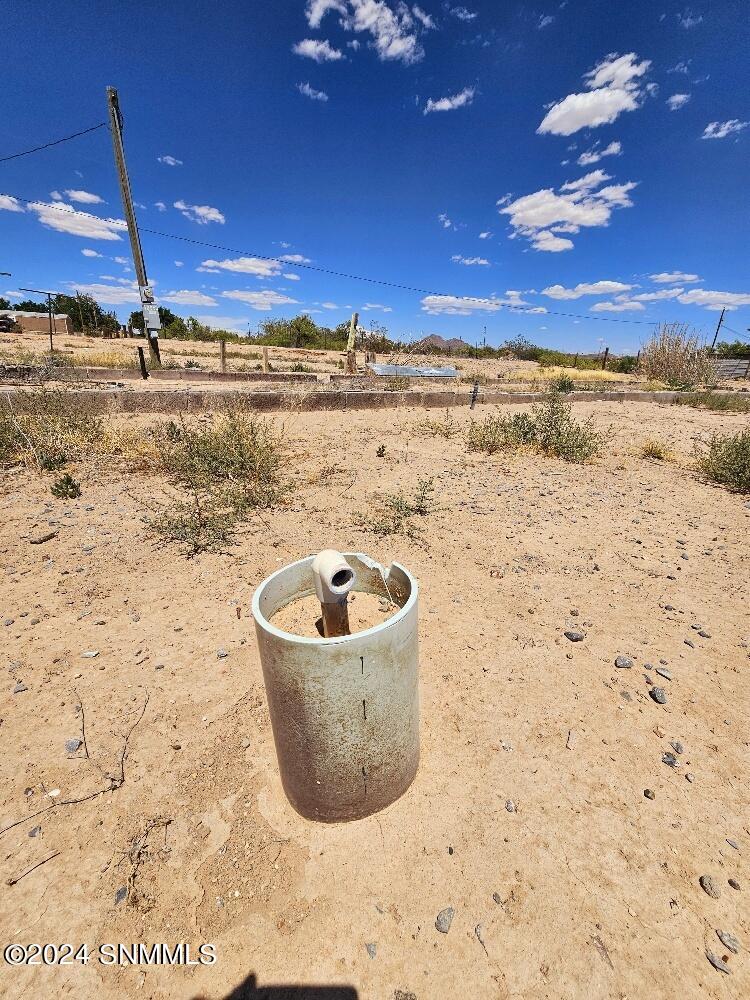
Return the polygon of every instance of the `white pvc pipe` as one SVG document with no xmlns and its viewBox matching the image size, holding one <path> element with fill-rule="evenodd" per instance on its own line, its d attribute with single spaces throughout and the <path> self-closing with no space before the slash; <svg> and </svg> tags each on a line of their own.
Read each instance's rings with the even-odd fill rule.
<svg viewBox="0 0 750 1000">
<path fill-rule="evenodd" d="M 354 571 L 340 552 L 331 549 L 322 551 L 313 559 L 312 568 L 316 595 L 321 604 L 331 604 L 344 603 L 347 595 L 354 585 L 355 579 Z"/>
</svg>

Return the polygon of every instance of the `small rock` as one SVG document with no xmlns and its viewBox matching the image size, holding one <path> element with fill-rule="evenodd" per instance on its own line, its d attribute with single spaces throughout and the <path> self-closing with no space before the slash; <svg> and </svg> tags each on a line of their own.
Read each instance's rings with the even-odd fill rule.
<svg viewBox="0 0 750 1000">
<path fill-rule="evenodd" d="M 570 609 L 570 613 L 569 611 L 571 617 L 578 617 L 580 613 L 578 609 Z"/>
<path fill-rule="evenodd" d="M 689 639 L 684 639 L 684 644 L 691 648 L 695 648 L 695 645 L 693 641 Z"/>
<path fill-rule="evenodd" d="M 499 893 L 495 891 L 492 895 L 492 897 L 493 901 L 498 905 L 502 905 L 502 899 Z"/>
<path fill-rule="evenodd" d="M 58 532 L 56 530 L 54 531 L 48 532 L 41 535 L 29 538 L 30 544 L 41 544 L 50 540 L 51 540 L 57 536 Z"/>
<path fill-rule="evenodd" d="M 216 909 L 222 909 L 224 906 L 224 899 L 221 897 L 217 896 L 215 899 Z"/>
<path fill-rule="evenodd" d="M 667 697 L 665 692 L 663 688 L 659 687 L 652 687 L 649 693 L 653 700 L 659 704 L 663 705 L 667 703 Z"/>
<path fill-rule="evenodd" d="M 3 622 L 3 626 L 9 627 L 14 624 L 14 619 L 10 618 L 6 618 Z"/>
<path fill-rule="evenodd" d="M 225 649 L 221 648 L 220 647 L 217 651 L 217 657 L 218 659 L 222 659 L 228 657 L 228 653 Z"/>
<path fill-rule="evenodd" d="M 371 959 L 375 959 L 377 948 L 376 943 L 366 943 L 365 946 L 368 954 Z"/>
<path fill-rule="evenodd" d="M 738 851 L 740 850 L 739 845 L 737 841 L 731 838 L 727 838 L 726 841 L 732 848 Z"/>
<path fill-rule="evenodd" d="M 720 897 L 720 891 L 717 886 L 711 875 L 704 875 L 699 878 L 699 882 L 704 891 L 708 895 L 712 898 L 717 899 Z"/>
<path fill-rule="evenodd" d="M 563 634 L 572 642 L 578 642 L 583 641 L 585 637 L 583 633 L 579 631 L 569 630 Z"/>
<path fill-rule="evenodd" d="M 740 945 L 738 940 L 735 936 L 728 932 L 717 929 L 716 932 L 718 937 L 728 950 L 735 954 L 739 953 Z"/>
<path fill-rule="evenodd" d="M 644 663 L 643 667 L 644 667 L 645 670 L 650 670 L 654 669 L 653 665 L 649 663 Z"/>
<path fill-rule="evenodd" d="M 667 604 L 665 605 L 664 606 L 664 610 L 669 611 L 674 611 L 676 609 L 671 604 Z"/>
<path fill-rule="evenodd" d="M 13 694 L 23 693 L 29 690 L 26 685 L 19 681 L 16 684 L 13 690 Z"/>
<path fill-rule="evenodd" d="M 99 650 L 88 650 L 90 651 L 85 651 L 80 654 L 82 658 L 96 658 L 99 654 Z"/>
<path fill-rule="evenodd" d="M 665 752 L 662 757 L 662 762 L 675 769 L 681 767 L 680 763 L 672 752 Z"/>
<path fill-rule="evenodd" d="M 36 838 L 40 834 L 42 829 L 41 825 L 38 825 L 29 830 L 28 835 L 31 838 Z"/>
<path fill-rule="evenodd" d="M 633 660 L 629 657 L 620 655 L 616 657 L 614 663 L 615 667 L 620 668 L 626 668 L 628 669 L 633 667 Z"/>
<path fill-rule="evenodd" d="M 510 813 L 516 813 L 516 805 L 512 799 L 507 799 L 505 805 L 505 809 Z"/>
<path fill-rule="evenodd" d="M 687 772 L 685 775 L 686 780 L 690 783 L 693 783 L 694 779 L 694 774 L 690 773 L 692 772 Z"/>
<path fill-rule="evenodd" d="M 659 726 L 655 726 L 653 730 L 654 734 L 660 739 L 664 738 L 666 734 L 664 730 Z"/>
<path fill-rule="evenodd" d="M 436 918 L 435 925 L 437 931 L 443 934 L 447 934 L 450 928 L 455 912 L 453 907 L 447 907 L 440 911 Z"/>
<path fill-rule="evenodd" d="M 77 752 L 83 744 L 82 739 L 78 738 L 73 738 L 75 739 L 70 739 L 65 742 L 65 749 L 67 753 L 73 754 Z"/>
<path fill-rule="evenodd" d="M 731 971 L 727 964 L 719 957 L 709 950 L 707 948 L 705 953 L 708 960 L 714 968 L 727 974 L 731 974 Z"/>
<path fill-rule="evenodd" d="M 127 886 L 122 886 L 116 891 L 115 896 L 115 905 L 120 904 L 127 896 Z"/>
<path fill-rule="evenodd" d="M 644 790 L 644 795 L 647 799 L 652 800 L 656 799 L 655 798 L 655 792 L 648 788 Z"/>
<path fill-rule="evenodd" d="M 740 891 L 741 889 L 740 883 L 734 878 L 729 878 L 728 883 L 731 887 L 737 891 Z"/>
<path fill-rule="evenodd" d="M 670 744 L 675 752 L 678 754 L 683 754 L 684 750 L 683 744 L 679 741 L 671 741 Z"/>
<path fill-rule="evenodd" d="M 245 750 L 249 749 L 251 745 L 251 741 L 248 739 L 244 740 L 243 740 L 241 745 L 243 750 Z"/>
<path fill-rule="evenodd" d="M 31 618 L 29 623 L 33 626 L 40 624 L 40 619 L 38 618 Z"/>
<path fill-rule="evenodd" d="M 176 751 L 181 749 L 181 744 L 178 742 L 174 742 L 172 743 L 171 744 L 171 748 Z"/>
<path fill-rule="evenodd" d="M 688 560 L 689 558 L 688 554 L 683 552 L 682 554 L 681 552 L 681 558 L 684 560 Z"/>
<path fill-rule="evenodd" d="M 670 671 L 666 668 L 662 667 L 657 667 L 656 672 L 659 676 L 669 681 L 672 681 L 672 675 Z"/>
<path fill-rule="evenodd" d="M 697 634 L 701 637 L 708 639 L 712 638 L 712 634 L 707 631 L 703 629 L 700 629 Z"/>
</svg>

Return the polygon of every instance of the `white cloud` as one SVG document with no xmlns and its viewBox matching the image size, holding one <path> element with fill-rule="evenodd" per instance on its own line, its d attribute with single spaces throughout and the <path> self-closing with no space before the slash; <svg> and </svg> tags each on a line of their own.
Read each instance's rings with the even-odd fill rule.
<svg viewBox="0 0 750 1000">
<path fill-rule="evenodd" d="M 590 307 L 590 311 L 597 312 L 612 312 L 617 313 L 631 311 L 642 311 L 646 308 L 642 303 L 634 301 L 628 301 L 612 302 L 606 301 L 596 303 Z"/>
<path fill-rule="evenodd" d="M 405 2 L 399 2 L 395 10 L 384 0 L 307 0 L 306 13 L 309 27 L 318 28 L 328 11 L 336 11 L 340 16 L 340 24 L 345 31 L 370 34 L 370 43 L 381 61 L 400 61 L 406 64 L 414 63 L 424 58 L 424 51 L 419 41 L 421 33 L 435 27 L 432 17 L 418 6 L 409 7 Z"/>
<path fill-rule="evenodd" d="M 703 22 L 703 15 L 695 15 L 693 11 L 687 8 L 685 11 L 676 13 L 677 20 L 680 26 L 688 30 L 698 25 Z"/>
<path fill-rule="evenodd" d="M 588 151 L 581 153 L 576 162 L 581 166 L 585 166 L 592 165 L 598 162 L 603 158 L 609 156 L 619 156 L 622 151 L 622 144 L 618 141 L 614 141 L 601 150 L 599 147 L 599 142 L 595 143 Z"/>
<path fill-rule="evenodd" d="M 218 316 L 206 314 L 204 315 L 198 315 L 196 318 L 200 323 L 214 330 L 225 330 L 242 334 L 247 334 L 249 322 L 248 318 L 239 318 L 231 316 Z"/>
<path fill-rule="evenodd" d="M 674 66 L 668 69 L 666 73 L 675 74 L 675 73 L 680 74 L 687 75 L 690 70 L 689 68 L 692 61 L 690 59 L 686 61 L 680 61 Z"/>
<path fill-rule="evenodd" d="M 665 288 L 657 291 L 625 296 L 623 295 L 614 297 L 619 301 L 638 301 L 643 302 L 667 300 L 676 298 L 684 292 L 684 288 L 680 286 L 673 288 Z"/>
<path fill-rule="evenodd" d="M 466 87 L 457 94 L 435 100 L 431 98 L 428 99 L 423 111 L 424 115 L 434 112 L 441 112 L 453 110 L 470 105 L 473 101 L 475 93 L 475 89 L 471 87 Z"/>
<path fill-rule="evenodd" d="M 574 300 L 586 295 L 608 295 L 618 292 L 627 292 L 634 286 L 611 280 L 600 280 L 592 283 L 580 283 L 571 289 L 558 284 L 546 287 L 542 291 L 542 295 L 559 300 Z"/>
<path fill-rule="evenodd" d="M 85 248 L 80 251 L 85 257 L 94 258 L 99 258 L 104 256 L 95 250 L 90 248 Z"/>
<path fill-rule="evenodd" d="M 8 195 L 0 194 L 0 210 L 10 211 L 11 212 L 22 213 L 24 210 L 18 200 Z"/>
<path fill-rule="evenodd" d="M 221 293 L 222 297 L 242 301 L 258 311 L 266 311 L 279 306 L 290 304 L 298 304 L 299 301 L 273 290 L 253 291 L 239 290 L 229 290 Z"/>
<path fill-rule="evenodd" d="M 393 311 L 392 307 L 376 303 L 365 303 L 361 310 L 366 311 L 379 311 L 385 313 L 389 313 Z"/>
<path fill-rule="evenodd" d="M 179 268 L 184 266 L 184 262 L 183 261 L 175 260 L 174 265 Z"/>
<path fill-rule="evenodd" d="M 114 256 L 113 261 L 125 267 L 129 267 L 131 261 L 127 257 L 121 256 Z"/>
<path fill-rule="evenodd" d="M 216 300 L 210 296 L 196 290 L 178 290 L 159 296 L 163 301 L 178 305 L 191 306 L 213 306 L 217 305 Z"/>
<path fill-rule="evenodd" d="M 691 100 L 691 95 L 684 93 L 676 93 L 668 98 L 666 102 L 667 105 L 671 111 L 675 111 L 685 106 Z"/>
<path fill-rule="evenodd" d="M 165 203 L 161 201 L 154 202 L 154 206 L 157 207 L 158 211 L 163 212 L 167 211 L 167 207 Z"/>
<path fill-rule="evenodd" d="M 656 284 L 687 283 L 694 283 L 702 280 L 698 275 L 692 274 L 688 274 L 678 271 L 671 272 L 663 272 L 650 275 L 650 279 Z"/>
<path fill-rule="evenodd" d="M 444 229 L 451 229 L 455 230 L 456 226 L 452 222 L 446 213 L 442 213 L 438 216 L 438 220 L 441 224 Z"/>
<path fill-rule="evenodd" d="M 318 303 L 325 309 L 330 310 L 338 310 L 344 308 L 344 307 L 330 301 Z"/>
<path fill-rule="evenodd" d="M 551 15 L 542 15 L 539 19 L 537 26 L 538 29 L 541 30 L 550 25 L 554 22 L 555 18 Z"/>
<path fill-rule="evenodd" d="M 85 204 L 103 204 L 104 200 L 98 195 L 82 190 L 68 189 L 63 192 L 67 197 L 69 201 Z"/>
<path fill-rule="evenodd" d="M 311 28 L 319 28 L 322 20 L 326 13 L 330 10 L 343 14 L 346 12 L 346 3 L 341 0 L 307 0 L 305 13 L 308 23 Z"/>
<path fill-rule="evenodd" d="M 128 230 L 124 220 L 100 218 L 86 213 L 79 212 L 71 205 L 59 202 L 53 204 L 41 202 L 32 202 L 29 207 L 32 211 L 36 212 L 40 223 L 48 228 L 84 238 L 112 241 L 122 239 L 118 232 Z"/>
<path fill-rule="evenodd" d="M 292 49 L 294 53 L 303 57 L 309 58 L 319 63 L 330 61 L 337 61 L 343 59 L 343 54 L 340 50 L 333 48 L 327 40 L 319 40 L 307 38 L 295 44 Z"/>
<path fill-rule="evenodd" d="M 165 155 L 157 157 L 157 161 L 168 166 L 173 167 L 180 165 L 183 165 L 183 161 L 180 160 L 170 155 Z"/>
<path fill-rule="evenodd" d="M 277 276 L 283 270 L 280 262 L 276 260 L 267 260 L 255 257 L 239 257 L 220 261 L 209 259 L 203 261 L 197 270 L 215 273 L 221 270 L 237 273 L 251 274 L 259 278 L 268 278 Z"/>
<path fill-rule="evenodd" d="M 289 263 L 298 264 L 308 264 L 312 263 L 310 259 L 300 254 L 286 254 L 281 256 L 281 260 Z"/>
<path fill-rule="evenodd" d="M 493 234 L 492 233 L 491 231 L 484 231 L 479 234 L 479 239 L 485 240 L 491 238 Z"/>
<path fill-rule="evenodd" d="M 478 16 L 476 12 L 473 12 L 464 7 L 460 6 L 456 7 L 450 8 L 449 13 L 453 16 L 462 21 L 467 22 L 473 21 Z"/>
<path fill-rule="evenodd" d="M 570 94 L 561 101 L 551 106 L 537 130 L 538 134 L 549 133 L 568 136 L 586 127 L 592 128 L 613 122 L 623 111 L 632 111 L 639 107 L 642 99 L 642 78 L 651 65 L 649 60 L 638 61 L 638 57 L 632 52 L 625 55 L 610 54 L 585 75 L 584 79 L 588 92 Z"/>
<path fill-rule="evenodd" d="M 54 190 L 50 192 L 50 198 L 54 201 L 60 201 L 64 200 L 62 195 L 58 190 Z"/>
<path fill-rule="evenodd" d="M 465 257 L 461 255 L 453 255 L 451 259 L 454 263 L 459 263 L 468 266 L 490 266 L 490 262 L 484 258 L 476 256 L 472 257 Z"/>
<path fill-rule="evenodd" d="M 703 289 L 693 289 L 679 296 L 678 301 L 687 305 L 698 305 L 710 310 L 718 311 L 725 307 L 729 311 L 734 311 L 740 306 L 750 306 L 750 293 L 739 293 L 707 290 Z"/>
<path fill-rule="evenodd" d="M 69 287 L 82 294 L 91 296 L 99 302 L 108 305 L 120 305 L 133 304 L 140 305 L 140 298 L 136 282 L 129 282 L 125 284 L 109 285 L 97 283 L 87 284 L 79 284 L 72 282 L 66 282 Z"/>
<path fill-rule="evenodd" d="M 225 223 L 225 216 L 217 209 L 213 207 L 205 205 L 193 205 L 187 204 L 182 200 L 174 201 L 174 207 L 180 211 L 182 215 L 192 221 L 202 225 L 212 222 Z"/>
<path fill-rule="evenodd" d="M 738 133 L 747 128 L 750 123 L 746 121 L 741 121 L 737 119 L 734 119 L 721 123 L 717 121 L 712 122 L 707 125 L 701 138 L 706 139 L 723 139 L 730 135 Z"/>
<path fill-rule="evenodd" d="M 323 91 L 316 90 L 307 82 L 297 84 L 297 88 L 300 93 L 312 100 L 323 102 L 327 102 L 329 99 L 328 94 Z"/>
<path fill-rule="evenodd" d="M 560 233 L 575 234 L 582 228 L 607 226 L 614 208 L 624 208 L 633 205 L 628 195 L 636 186 L 636 182 L 599 187 L 604 181 L 612 179 L 603 170 L 595 170 L 574 181 L 563 184 L 557 193 L 549 187 L 506 203 L 501 199 L 500 214 L 509 216 L 515 235 L 525 236 L 531 241 L 534 248 L 541 251 L 558 252 L 571 249 L 573 245 L 572 240 L 560 238 Z"/>
<path fill-rule="evenodd" d="M 491 313 L 499 311 L 504 308 L 517 308 L 529 305 L 517 291 L 506 291 L 506 298 L 499 298 L 495 296 L 488 298 L 479 298 L 442 295 L 428 295 L 421 300 L 422 310 L 432 315 L 470 315 L 476 312 L 484 312 Z M 540 307 L 536 307 L 535 311 L 547 311 Z"/>
<path fill-rule="evenodd" d="M 297 281 L 301 280 L 299 275 L 294 273 L 284 273 L 283 275 L 284 279 L 291 281 Z"/>
</svg>

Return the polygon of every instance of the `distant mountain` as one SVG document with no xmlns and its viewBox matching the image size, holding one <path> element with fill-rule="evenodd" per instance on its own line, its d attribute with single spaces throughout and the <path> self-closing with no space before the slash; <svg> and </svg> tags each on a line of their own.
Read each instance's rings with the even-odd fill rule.
<svg viewBox="0 0 750 1000">
<path fill-rule="evenodd" d="M 453 338 L 447 339 L 437 334 L 431 334 L 412 345 L 417 350 L 421 348 L 426 350 L 443 352 L 447 353 L 449 349 L 453 352 L 460 352 L 473 350 L 473 345 L 468 344 L 459 338 Z"/>
</svg>

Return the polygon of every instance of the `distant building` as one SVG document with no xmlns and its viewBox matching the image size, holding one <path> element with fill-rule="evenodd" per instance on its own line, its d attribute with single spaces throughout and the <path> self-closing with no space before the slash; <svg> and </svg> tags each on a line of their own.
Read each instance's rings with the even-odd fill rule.
<svg viewBox="0 0 750 1000">
<path fill-rule="evenodd" d="M 26 312 L 11 310 L 0 310 L 0 321 L 5 318 L 9 318 L 15 321 L 21 332 L 28 333 L 49 333 L 49 315 L 45 312 Z M 53 333 L 71 335 L 73 331 L 72 324 L 67 314 L 53 314 Z"/>
</svg>

